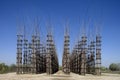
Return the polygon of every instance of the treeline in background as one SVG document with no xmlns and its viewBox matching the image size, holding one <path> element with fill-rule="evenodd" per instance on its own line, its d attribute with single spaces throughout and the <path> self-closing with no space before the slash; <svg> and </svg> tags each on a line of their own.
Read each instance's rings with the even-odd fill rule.
<svg viewBox="0 0 120 80">
<path fill-rule="evenodd" d="M 110 67 L 106 67 L 102 66 L 101 69 L 102 73 L 116 73 L 120 74 L 120 63 L 112 63 L 108 66 Z M 12 72 L 16 72 L 16 65 L 15 64 L 7 65 L 4 63 L 0 63 L 0 74 Z M 62 66 L 59 66 L 59 70 L 62 70 Z"/>
<path fill-rule="evenodd" d="M 7 65 L 4 63 L 0 63 L 0 74 L 12 72 L 15 72 L 16 70 L 16 65 L 15 64 Z"/>
<path fill-rule="evenodd" d="M 120 63 L 111 63 L 108 68 L 106 67 L 101 66 L 103 67 L 101 67 L 101 71 L 104 73 L 116 73 L 120 74 Z"/>
</svg>

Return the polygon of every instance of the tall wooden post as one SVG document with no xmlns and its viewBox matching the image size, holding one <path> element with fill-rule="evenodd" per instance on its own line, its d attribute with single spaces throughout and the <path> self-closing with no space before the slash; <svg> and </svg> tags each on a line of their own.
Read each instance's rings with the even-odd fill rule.
<svg viewBox="0 0 120 80">
<path fill-rule="evenodd" d="M 96 75 L 101 75 L 101 37 L 102 36 L 98 35 L 96 37 Z"/>
<path fill-rule="evenodd" d="M 34 75 L 36 72 L 36 36 L 34 34 L 32 37 L 32 53 L 31 60 L 32 58 L 31 63 L 31 70 Z"/>
<path fill-rule="evenodd" d="M 70 74 L 70 60 L 69 47 L 69 43 L 70 39 L 69 41 L 70 36 L 68 34 L 68 29 L 66 29 L 66 32 L 64 38 L 64 49 L 62 63 L 62 69 L 64 73 L 69 74 Z"/>
<path fill-rule="evenodd" d="M 22 74 L 22 70 L 23 72 L 22 67 L 22 45 L 23 39 L 23 35 L 19 34 L 17 36 L 17 63 L 16 61 L 17 69 L 17 74 Z"/>
<path fill-rule="evenodd" d="M 81 75 L 85 75 L 86 73 L 86 48 L 87 42 L 86 44 L 87 40 L 87 37 L 86 36 L 82 36 L 82 47 L 81 60 Z"/>
</svg>

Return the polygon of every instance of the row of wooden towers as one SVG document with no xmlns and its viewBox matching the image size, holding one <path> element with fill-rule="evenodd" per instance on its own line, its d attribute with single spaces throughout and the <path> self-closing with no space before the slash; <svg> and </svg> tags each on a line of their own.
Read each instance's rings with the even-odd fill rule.
<svg viewBox="0 0 120 80">
<path fill-rule="evenodd" d="M 25 35 L 25 28 L 23 29 L 24 33 L 18 33 L 17 36 L 17 56 L 16 60 L 17 70 L 17 74 L 25 74 L 29 73 L 36 74 L 43 73 L 52 74 L 58 71 L 59 69 L 58 55 L 57 54 L 56 47 L 54 39 L 52 32 L 52 30 L 49 30 L 46 37 L 47 37 L 46 44 L 42 43 L 40 39 L 39 29 L 35 29 L 34 33 L 32 34 L 31 41 L 28 40 Z M 96 33 L 95 38 L 91 39 L 88 40 L 88 38 L 85 34 L 81 35 L 80 39 L 76 42 L 70 55 L 70 38 L 69 29 L 66 27 L 64 35 L 64 47 L 62 61 L 62 71 L 66 74 L 70 74 L 70 72 L 76 73 L 82 75 L 88 74 L 101 75 L 101 70 L 100 72 L 101 66 L 101 35 Z"/>
<path fill-rule="evenodd" d="M 67 28 L 65 33 L 64 40 L 64 49 L 62 63 L 62 71 L 66 74 L 70 74 L 70 72 L 76 73 L 82 75 L 88 74 L 101 75 L 101 36 L 98 32 L 95 37 L 96 38 L 92 38 L 91 40 L 87 38 L 86 34 L 82 34 L 82 36 L 77 41 L 75 44 L 75 46 L 74 46 L 72 51 L 70 55 L 70 38 L 69 31 Z"/>
<path fill-rule="evenodd" d="M 44 73 L 46 72 L 48 74 L 52 74 L 58 71 L 59 67 L 58 58 L 56 50 L 56 48 L 52 32 L 49 30 L 47 34 L 46 46 L 43 42 L 42 44 L 42 41 L 40 39 L 39 29 L 37 28 L 34 29 L 34 33 L 32 35 L 30 43 L 29 41 L 26 37 L 26 36 L 25 32 L 26 34 L 25 25 L 21 32 L 20 31 L 17 35 L 17 48 L 16 67 L 17 65 L 16 72 L 18 74 L 29 74 L 27 73 L 36 74 Z"/>
</svg>

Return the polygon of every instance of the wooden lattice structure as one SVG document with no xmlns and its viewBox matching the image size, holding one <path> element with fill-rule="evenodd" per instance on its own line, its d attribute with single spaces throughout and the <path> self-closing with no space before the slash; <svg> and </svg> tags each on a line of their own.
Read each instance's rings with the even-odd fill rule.
<svg viewBox="0 0 120 80">
<path fill-rule="evenodd" d="M 22 31 L 17 34 L 17 47 L 16 64 L 17 67 L 16 72 L 18 74 L 26 74 L 30 73 L 34 74 L 38 74 L 46 72 L 47 74 L 51 74 L 56 73 L 59 69 L 59 64 L 58 59 L 55 42 L 54 39 L 52 32 L 52 31 L 49 26 L 49 28 L 48 30 L 46 44 L 42 43 L 40 36 L 40 33 L 37 25 L 34 29 L 34 31 L 32 35 L 30 41 L 26 36 L 26 32 L 25 27 L 24 25 L 23 32 L 25 33 L 22 33 Z M 97 33 L 95 36 L 97 37 L 92 36 L 92 39 L 89 39 L 89 35 L 88 37 L 85 33 L 81 35 L 80 39 L 78 39 L 77 44 L 76 42 L 74 47 L 70 55 L 70 47 L 69 49 L 70 43 L 70 37 L 68 27 L 68 25 L 65 30 L 64 39 L 64 46 L 62 60 L 62 71 L 66 74 L 70 74 L 70 72 L 73 72 L 82 75 L 88 74 L 92 74 L 101 75 L 101 39 L 101 35 Z"/>
<path fill-rule="evenodd" d="M 70 38 L 68 31 L 68 28 L 66 28 L 64 39 L 64 49 L 63 53 L 62 66 L 62 71 L 66 74 L 70 74 L 70 54 L 69 49 L 70 51 L 69 46 L 69 40 L 70 42 L 69 38 Z"/>
<path fill-rule="evenodd" d="M 102 36 L 98 35 L 96 37 L 96 67 L 95 65 L 96 69 L 96 73 L 97 75 L 101 75 L 101 69 L 100 71 L 101 67 L 101 37 Z"/>
<path fill-rule="evenodd" d="M 78 41 L 74 48 L 73 49 L 73 50 L 70 57 L 70 68 L 71 72 L 72 72 L 82 75 L 88 74 L 92 74 L 101 75 L 101 69 L 100 71 L 101 67 L 101 37 L 100 35 L 96 35 L 96 39 L 89 40 L 90 43 L 87 42 L 87 36 L 83 35 L 81 38 L 81 40 L 78 40 Z"/>
<path fill-rule="evenodd" d="M 47 49 L 46 62 L 46 70 L 47 74 L 52 74 L 58 71 L 59 67 L 57 54 L 56 51 L 55 44 L 53 40 L 53 37 L 50 31 L 47 36 Z"/>
<path fill-rule="evenodd" d="M 48 74 L 52 74 L 58 71 L 59 67 L 57 54 L 55 44 L 53 37 L 53 35 L 52 34 L 48 32 L 47 37 L 47 45 L 43 44 L 41 40 L 40 41 L 40 37 L 39 26 L 37 22 L 34 27 L 30 42 L 28 40 L 26 36 L 26 34 L 25 25 L 23 29 L 24 34 L 22 33 L 17 34 L 17 62 L 16 60 L 17 68 L 17 74 L 21 74 L 24 73 L 24 74 L 28 73 L 37 74 L 46 72 Z"/>
<path fill-rule="evenodd" d="M 17 74 L 22 74 L 22 48 L 23 36 L 22 34 L 18 34 L 17 37 L 17 60 L 16 64 L 17 70 Z"/>
</svg>

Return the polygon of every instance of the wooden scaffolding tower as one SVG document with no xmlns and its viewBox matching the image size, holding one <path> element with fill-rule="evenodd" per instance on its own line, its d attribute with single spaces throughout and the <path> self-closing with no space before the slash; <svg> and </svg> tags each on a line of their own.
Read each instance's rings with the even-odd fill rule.
<svg viewBox="0 0 120 80">
<path fill-rule="evenodd" d="M 32 49 L 31 62 L 31 71 L 32 73 L 36 73 L 36 36 L 34 35 L 32 35 Z"/>
<path fill-rule="evenodd" d="M 48 30 L 46 44 L 42 43 L 40 36 L 40 32 L 38 26 L 40 25 L 36 24 L 38 25 L 35 25 L 34 32 L 33 31 L 31 42 L 29 42 L 29 38 L 26 37 L 26 34 L 25 25 L 23 31 L 25 33 L 22 33 L 22 28 L 17 35 L 17 45 L 16 62 L 16 67 L 17 65 L 16 73 L 19 74 L 28 74 L 26 73 L 38 74 L 46 72 L 48 74 L 52 74 L 58 71 L 59 67 L 58 57 L 53 35 L 50 25 Z M 97 32 L 96 37 L 92 36 L 93 39 L 87 39 L 89 38 L 86 34 L 84 30 L 80 38 L 74 46 L 71 55 L 70 52 L 70 47 L 69 49 L 70 43 L 70 37 L 68 27 L 68 25 L 66 25 L 64 37 L 64 47 L 62 59 L 62 71 L 66 74 L 70 74 L 71 71 L 80 75 L 91 74 L 101 75 L 101 38 L 100 33 Z"/>
<path fill-rule="evenodd" d="M 46 70 L 47 74 L 52 74 L 58 71 L 59 66 L 58 61 L 58 59 L 56 51 L 55 44 L 53 40 L 52 32 L 50 32 L 52 31 L 48 32 L 47 39 L 47 48 L 46 61 Z"/>
<path fill-rule="evenodd" d="M 95 42 L 94 38 L 89 40 L 90 43 L 88 43 L 87 36 L 84 35 L 86 34 L 82 35 L 81 40 L 78 40 L 74 47 L 73 48 L 72 55 L 71 53 L 70 60 L 70 68 L 71 72 L 73 72 L 81 75 L 85 75 L 86 73 L 91 74 L 101 75 L 100 74 L 100 70 L 101 60 L 101 56 L 100 52 L 101 48 L 100 49 L 101 43 L 100 45 L 101 39 L 100 41 L 101 37 L 99 36 L 96 37 L 96 41 Z M 96 51 L 95 50 L 96 48 Z M 96 53 L 96 56 L 95 54 Z"/>
<path fill-rule="evenodd" d="M 96 35 L 96 66 L 95 64 L 96 70 L 96 75 L 101 75 L 101 69 L 100 71 L 101 67 L 101 36 L 100 35 Z"/>
<path fill-rule="evenodd" d="M 70 39 L 69 41 L 70 36 L 69 35 L 68 28 L 66 27 L 64 39 L 64 49 L 63 53 L 62 66 L 62 71 L 66 74 L 70 74 L 70 56 L 69 47 L 69 43 Z"/>
<path fill-rule="evenodd" d="M 16 64 L 17 70 L 16 68 L 17 72 L 16 70 L 17 74 L 22 74 L 23 69 L 22 68 L 22 49 L 23 37 L 22 32 L 19 31 L 18 35 L 17 33 L 17 53 Z"/>
</svg>

